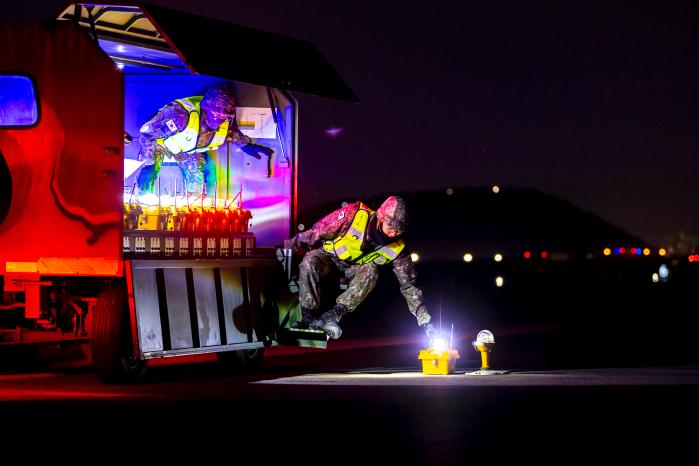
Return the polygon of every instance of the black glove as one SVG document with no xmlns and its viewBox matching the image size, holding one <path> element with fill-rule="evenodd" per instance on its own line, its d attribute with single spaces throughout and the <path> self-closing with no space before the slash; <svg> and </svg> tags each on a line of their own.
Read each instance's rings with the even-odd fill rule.
<svg viewBox="0 0 699 466">
<path fill-rule="evenodd" d="M 268 147 L 251 143 L 242 146 L 241 149 L 247 154 L 256 158 L 257 159 L 261 159 L 263 155 L 270 157 L 274 152 L 274 150 Z"/>
<path fill-rule="evenodd" d="M 431 322 L 426 324 L 422 326 L 429 340 L 431 340 L 436 339 L 441 337 L 441 333 Z"/>
<path fill-rule="evenodd" d="M 155 181 L 158 175 L 155 169 L 155 164 L 143 166 L 137 178 L 137 185 L 140 192 L 152 192 L 154 188 Z"/>
</svg>

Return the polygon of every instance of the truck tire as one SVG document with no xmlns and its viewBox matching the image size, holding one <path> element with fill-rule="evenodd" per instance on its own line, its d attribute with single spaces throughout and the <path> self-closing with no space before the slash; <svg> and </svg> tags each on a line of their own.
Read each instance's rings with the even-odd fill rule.
<svg viewBox="0 0 699 466">
<path fill-rule="evenodd" d="M 236 373 L 247 373 L 256 371 L 260 367 L 264 357 L 264 352 L 265 348 L 257 348 L 253 349 L 246 349 L 242 350 L 216 353 L 219 364 L 224 368 L 224 370 Z"/>
<path fill-rule="evenodd" d="M 137 382 L 142 376 L 146 367 L 146 361 L 139 358 L 134 352 L 129 314 L 127 292 L 123 285 L 106 289 L 99 294 L 92 317 L 91 342 L 91 353 L 93 366 L 98 376 L 102 382 L 112 384 L 121 384 Z"/>
</svg>

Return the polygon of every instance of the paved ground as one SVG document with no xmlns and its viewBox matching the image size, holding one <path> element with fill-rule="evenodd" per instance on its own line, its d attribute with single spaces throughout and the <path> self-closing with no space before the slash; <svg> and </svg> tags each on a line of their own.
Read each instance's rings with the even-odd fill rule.
<svg viewBox="0 0 699 466">
<path fill-rule="evenodd" d="M 513 371 L 506 375 L 482 377 L 464 374 L 476 367 L 477 357 L 465 355 L 454 374 L 446 376 L 425 376 L 421 372 L 411 344 L 362 347 L 361 343 L 348 343 L 325 352 L 271 352 L 260 372 L 250 376 L 224 373 L 209 356 L 184 362 L 165 359 L 153 365 L 142 385 L 112 386 L 102 385 L 83 362 L 0 374 L 0 414 L 3 443 L 29 457 L 54 459 L 58 453 L 74 453 L 80 459 L 166 463 L 188 461 L 247 464 L 322 462 L 337 464 L 468 464 L 472 462 L 514 460 L 556 464 L 584 461 L 629 463 L 642 460 L 673 461 L 693 454 L 699 405 L 695 399 L 699 382 L 699 366 L 573 368 L 545 370 L 521 369 L 514 365 L 499 367 Z"/>
</svg>

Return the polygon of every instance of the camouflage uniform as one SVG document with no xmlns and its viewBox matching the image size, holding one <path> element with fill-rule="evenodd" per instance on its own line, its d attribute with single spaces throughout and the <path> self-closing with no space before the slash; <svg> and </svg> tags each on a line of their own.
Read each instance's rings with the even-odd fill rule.
<svg viewBox="0 0 699 466">
<path fill-rule="evenodd" d="M 206 167 L 210 160 L 207 152 L 198 152 L 171 154 L 169 150 L 155 142 L 160 138 L 167 138 L 185 129 L 189 121 L 189 111 L 178 102 L 174 101 L 161 108 L 151 119 L 141 126 L 139 141 L 142 149 L 138 160 L 153 160 L 156 175 L 159 172 L 165 156 L 173 156 L 182 171 L 188 193 L 198 194 L 202 192 Z M 233 118 L 229 126 L 226 142 L 245 144 L 251 143 L 251 138 L 241 133 L 237 125 L 236 119 Z M 217 128 L 209 128 L 202 117 L 200 124 L 199 135 L 196 148 L 208 147 L 213 138 Z"/>
<path fill-rule="evenodd" d="M 313 248 L 304 257 L 300 265 L 299 276 L 299 297 L 301 306 L 312 312 L 317 312 L 320 302 L 320 292 L 319 287 L 320 279 L 335 270 L 341 271 L 350 282 L 348 289 L 337 297 L 336 303 L 346 306 L 348 311 L 352 311 L 362 302 L 375 286 L 379 275 L 378 266 L 374 263 L 354 264 L 339 260 L 334 254 L 325 251 L 322 247 L 323 241 L 336 239 L 348 230 L 359 207 L 359 201 L 332 212 L 319 221 L 310 229 L 296 235 L 284 245 L 289 248 L 299 248 L 308 247 Z M 397 258 L 390 263 L 399 282 L 401 291 L 407 302 L 409 310 L 416 318 L 419 326 L 430 322 L 431 318 L 423 302 L 423 293 L 415 284 L 417 274 L 406 247 Z M 367 226 L 367 230 L 373 230 L 374 235 L 368 234 L 362 248 L 371 251 L 379 245 L 371 239 L 376 237 L 376 217 L 374 215 Z M 386 242 L 393 242 L 396 238 L 386 238 Z"/>
</svg>

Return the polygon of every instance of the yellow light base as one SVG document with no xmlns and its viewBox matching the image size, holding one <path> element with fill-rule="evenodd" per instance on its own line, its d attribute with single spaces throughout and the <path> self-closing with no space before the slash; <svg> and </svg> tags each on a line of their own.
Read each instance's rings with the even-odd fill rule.
<svg viewBox="0 0 699 466">
<path fill-rule="evenodd" d="M 434 349 L 425 349 L 420 351 L 418 359 L 422 361 L 422 370 L 423 374 L 434 375 L 447 375 L 453 372 L 455 368 L 456 359 L 459 359 L 459 352 L 455 349 L 436 350 Z"/>
</svg>

